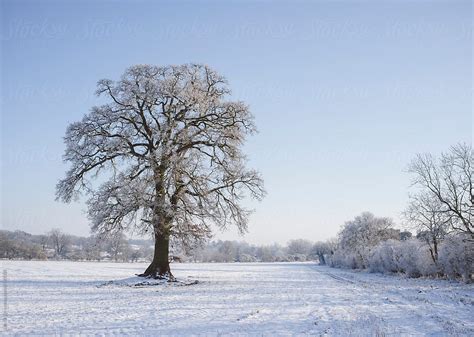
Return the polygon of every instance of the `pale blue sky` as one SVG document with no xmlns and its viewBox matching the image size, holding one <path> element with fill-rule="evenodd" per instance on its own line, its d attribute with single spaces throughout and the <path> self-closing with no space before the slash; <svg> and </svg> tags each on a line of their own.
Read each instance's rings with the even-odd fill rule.
<svg viewBox="0 0 474 337">
<path fill-rule="evenodd" d="M 471 1 L 228 1 L 191 1 L 165 2 L 137 1 L 1 1 L 2 152 L 1 163 L 2 204 L 1 226 L 5 229 L 19 229 L 40 234 L 56 226 L 74 234 L 87 235 L 89 230 L 83 204 L 62 204 L 54 201 L 55 184 L 67 168 L 60 159 L 64 149 L 62 137 L 68 123 L 80 119 L 97 101 L 93 94 L 97 80 L 103 78 L 116 79 L 127 66 L 139 63 L 164 65 L 197 62 L 207 63 L 228 78 L 236 98 L 245 100 L 253 110 L 260 133 L 249 140 L 246 147 L 251 166 L 261 171 L 265 179 L 268 196 L 256 209 L 245 240 L 255 243 L 285 242 L 291 238 L 324 239 L 335 235 L 343 222 L 366 210 L 397 220 L 406 203 L 410 178 L 404 171 L 409 160 L 418 152 L 439 152 L 460 141 L 472 142 L 472 7 Z M 217 238 L 238 238 L 233 230 Z"/>
</svg>

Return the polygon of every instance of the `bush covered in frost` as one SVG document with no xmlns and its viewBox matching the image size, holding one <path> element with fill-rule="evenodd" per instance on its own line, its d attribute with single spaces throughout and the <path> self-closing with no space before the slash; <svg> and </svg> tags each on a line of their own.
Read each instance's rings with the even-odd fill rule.
<svg viewBox="0 0 474 337">
<path fill-rule="evenodd" d="M 474 242 L 470 236 L 461 234 L 453 234 L 447 236 L 440 245 L 439 258 L 436 264 L 433 260 L 429 251 L 429 247 L 424 241 L 414 238 L 403 241 L 393 239 L 389 239 L 381 242 L 371 249 L 353 251 L 339 247 L 328 259 L 330 266 L 335 267 L 357 269 L 366 269 L 372 272 L 389 273 L 397 273 L 404 274 L 410 277 L 447 277 L 453 279 L 461 279 L 466 282 L 472 282 L 474 275 Z M 362 264 L 362 259 L 358 253 L 365 252 L 367 259 L 367 265 Z"/>
<path fill-rule="evenodd" d="M 430 276 L 438 275 L 439 269 L 432 260 L 427 247 L 424 243 L 417 239 L 411 239 L 406 241 L 388 240 L 378 245 L 374 250 L 369 261 L 369 270 L 374 272 L 391 273 L 403 273 L 411 277 Z"/>
<path fill-rule="evenodd" d="M 448 277 L 453 279 L 461 277 L 465 282 L 469 282 L 473 281 L 474 271 L 474 239 L 468 235 L 462 234 L 458 234 L 456 235 L 451 235 L 446 238 L 441 245 L 439 255 L 439 263 L 444 274 Z"/>
</svg>

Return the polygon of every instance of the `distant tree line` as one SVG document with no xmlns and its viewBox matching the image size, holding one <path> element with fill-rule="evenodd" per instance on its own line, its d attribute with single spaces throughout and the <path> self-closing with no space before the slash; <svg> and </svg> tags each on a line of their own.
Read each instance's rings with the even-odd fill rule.
<svg viewBox="0 0 474 337">
<path fill-rule="evenodd" d="M 101 238 L 97 236 L 84 237 L 80 237 L 67 234 L 58 229 L 54 229 L 47 233 L 42 235 L 35 235 L 20 231 L 12 231 L 0 230 L 0 258 L 9 259 L 70 260 L 99 261 L 105 260 L 112 261 L 130 262 L 142 260 L 147 261 L 151 258 L 153 251 L 151 247 L 151 241 L 147 240 L 129 240 L 123 235 L 117 235 L 106 238 Z"/>
<path fill-rule="evenodd" d="M 96 236 L 84 237 L 69 235 L 57 229 L 54 229 L 43 235 L 35 235 L 20 231 L 12 231 L 0 230 L 0 258 L 9 259 L 37 259 L 99 261 L 142 262 L 151 260 L 153 255 L 153 240 L 138 240 L 128 239 L 123 235 L 106 238 L 101 238 Z M 319 261 L 317 245 L 308 240 L 298 239 L 290 240 L 286 246 L 278 244 L 266 245 L 252 245 L 245 242 L 231 241 L 213 241 L 191 250 L 186 251 L 179 244 L 171 247 L 171 260 L 178 262 L 282 262 L 305 261 Z"/>
<path fill-rule="evenodd" d="M 153 240 L 139 240 L 127 239 L 123 234 L 107 238 L 101 238 L 96 236 L 84 237 L 69 235 L 57 229 L 54 229 L 43 235 L 35 235 L 20 231 L 0 230 L 0 258 L 9 259 L 24 259 L 92 261 L 149 262 L 153 256 Z M 270 245 L 253 245 L 240 241 L 212 241 L 191 250 L 184 250 L 182 246 L 176 244 L 171 247 L 171 260 L 177 262 L 276 262 L 313 261 L 319 261 L 320 257 L 319 243 L 315 244 L 308 240 L 298 239 L 289 241 L 287 245 L 274 244 Z"/>
<path fill-rule="evenodd" d="M 245 242 L 229 241 L 213 241 L 202 247 L 192 250 L 186 257 L 187 261 L 200 262 L 277 262 L 312 261 L 317 260 L 317 256 L 314 254 L 313 247 L 314 244 L 310 241 L 301 239 L 290 240 L 286 246 L 278 244 L 266 245 L 252 245 Z"/>
</svg>

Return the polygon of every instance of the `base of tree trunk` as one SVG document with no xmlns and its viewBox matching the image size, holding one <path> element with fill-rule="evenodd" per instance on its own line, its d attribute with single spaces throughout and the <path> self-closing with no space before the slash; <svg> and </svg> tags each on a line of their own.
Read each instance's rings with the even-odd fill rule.
<svg viewBox="0 0 474 337">
<path fill-rule="evenodd" d="M 172 274 L 170 270 L 169 263 L 164 264 L 160 266 L 157 264 L 152 262 L 148 268 L 146 269 L 144 273 L 140 274 L 138 274 L 139 277 L 143 277 L 157 279 L 162 279 L 170 281 L 170 282 L 175 281 L 175 277 Z"/>
<path fill-rule="evenodd" d="M 137 274 L 137 276 L 147 278 L 155 279 L 166 280 L 169 282 L 175 282 L 176 280 L 176 279 L 171 273 L 159 274 L 158 273 L 154 274 L 153 273 L 151 274 L 141 273 L 143 274 Z"/>
<path fill-rule="evenodd" d="M 169 257 L 169 235 L 162 234 L 162 231 L 157 230 L 157 234 L 155 234 L 155 246 L 153 259 L 151 263 L 148 267 L 143 274 L 139 274 L 138 276 L 156 279 L 164 279 L 170 281 L 176 281 L 170 270 Z"/>
</svg>

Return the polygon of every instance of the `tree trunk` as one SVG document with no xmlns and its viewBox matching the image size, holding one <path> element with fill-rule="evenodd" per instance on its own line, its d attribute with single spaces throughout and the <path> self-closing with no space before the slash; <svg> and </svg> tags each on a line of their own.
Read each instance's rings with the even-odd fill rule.
<svg viewBox="0 0 474 337">
<path fill-rule="evenodd" d="M 324 254 L 318 254 L 319 262 L 320 265 L 326 265 L 326 260 L 325 262 Z"/>
<path fill-rule="evenodd" d="M 433 249 L 430 247 L 429 250 L 431 257 L 434 263 L 437 264 L 436 257 L 435 257 Z"/>
<path fill-rule="evenodd" d="M 170 270 L 169 261 L 169 235 L 160 233 L 156 233 L 155 236 L 155 244 L 153 261 L 151 263 L 144 273 L 139 275 L 143 277 L 162 278 L 171 280 L 175 280 Z"/>
</svg>

